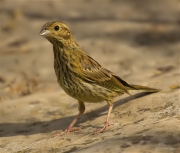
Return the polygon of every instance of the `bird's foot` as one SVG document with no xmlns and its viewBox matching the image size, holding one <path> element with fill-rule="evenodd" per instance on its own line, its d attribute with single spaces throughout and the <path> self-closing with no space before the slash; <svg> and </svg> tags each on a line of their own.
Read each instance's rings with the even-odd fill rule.
<svg viewBox="0 0 180 153">
<path fill-rule="evenodd" d="M 54 134 L 54 137 L 59 136 L 63 136 L 61 135 L 68 134 L 70 132 L 72 132 L 77 131 L 81 129 L 80 127 L 73 127 L 69 126 L 66 130 L 56 134 Z"/>
<path fill-rule="evenodd" d="M 114 125 L 114 123 L 105 122 L 104 126 L 101 128 L 97 130 L 93 133 L 94 135 L 97 134 L 104 132 L 106 129 L 107 131 L 107 129 L 110 125 Z"/>
</svg>

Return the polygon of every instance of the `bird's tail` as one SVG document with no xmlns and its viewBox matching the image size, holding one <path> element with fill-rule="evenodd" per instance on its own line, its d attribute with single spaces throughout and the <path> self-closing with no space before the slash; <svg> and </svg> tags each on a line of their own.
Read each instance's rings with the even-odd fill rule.
<svg viewBox="0 0 180 153">
<path fill-rule="evenodd" d="M 132 86 L 132 88 L 130 87 L 126 87 L 128 91 L 129 90 L 142 90 L 146 92 L 158 92 L 162 90 L 154 88 L 153 88 L 145 86 L 137 85 L 130 84 L 130 86 Z"/>
<path fill-rule="evenodd" d="M 136 85 L 130 84 L 125 81 L 119 77 L 115 75 L 113 75 L 121 84 L 121 86 L 122 84 L 124 88 L 124 92 L 130 95 L 131 94 L 127 91 L 130 90 L 143 90 L 145 92 L 153 92 L 151 93 L 156 92 L 162 91 L 160 89 L 152 88 L 146 86 Z M 121 88 L 122 90 L 122 85 Z"/>
</svg>

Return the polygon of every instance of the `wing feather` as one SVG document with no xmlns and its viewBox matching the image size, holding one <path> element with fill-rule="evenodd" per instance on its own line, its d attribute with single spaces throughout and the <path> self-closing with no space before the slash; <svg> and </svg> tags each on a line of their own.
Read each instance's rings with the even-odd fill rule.
<svg viewBox="0 0 180 153">
<path fill-rule="evenodd" d="M 125 84 L 131 86 L 123 80 L 121 78 L 122 82 L 119 80 L 121 79 L 110 71 L 104 68 L 97 62 L 94 59 L 87 55 L 83 57 L 83 62 L 81 64 L 82 76 L 84 80 L 93 83 L 95 83 L 105 88 L 118 92 L 123 93 L 125 93 L 130 94 L 124 85 Z M 116 78 L 118 77 L 118 79 Z"/>
</svg>

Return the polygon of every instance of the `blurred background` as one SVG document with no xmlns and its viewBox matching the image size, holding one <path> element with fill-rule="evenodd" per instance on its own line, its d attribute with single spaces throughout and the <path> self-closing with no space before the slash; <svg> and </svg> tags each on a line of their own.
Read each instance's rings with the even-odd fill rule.
<svg viewBox="0 0 180 153">
<path fill-rule="evenodd" d="M 180 128 L 178 123 L 180 120 L 180 102 L 179 98 L 180 78 L 180 0 L 30 0 L 0 0 L 0 100 L 0 152 L 4 153 L 15 152 L 13 153 L 42 152 L 64 152 L 69 153 L 92 145 L 92 149 L 97 148 L 100 141 L 99 152 L 117 152 L 118 147 L 121 151 L 138 152 L 144 153 L 149 150 L 157 152 L 170 153 L 177 153 L 180 142 Z M 38 34 L 45 23 L 53 20 L 59 20 L 65 22 L 69 27 L 76 40 L 85 51 L 102 65 L 130 83 L 144 85 L 156 88 L 162 89 L 162 92 L 146 96 L 140 98 L 140 93 L 135 96 L 124 95 L 116 99 L 115 106 L 111 117 L 115 124 L 108 131 L 97 136 L 91 136 L 94 130 L 104 122 L 106 115 L 107 107 L 107 103 L 93 104 L 86 104 L 86 112 L 82 117 L 78 123 L 83 126 L 82 130 L 65 136 L 52 138 L 53 134 L 65 129 L 77 113 L 78 104 L 76 100 L 68 96 L 59 86 L 57 82 L 53 67 L 53 54 L 52 45 L 45 39 Z M 90 149 L 89 153 L 97 152 Z"/>
<path fill-rule="evenodd" d="M 180 9 L 178 0 L 156 0 L 146 1 L 142 0 L 134 1 L 103 0 L 99 1 L 91 0 L 40 0 L 36 1 L 18 0 L 1 0 L 1 12 L 0 17 L 1 21 L 0 46 L 0 85 L 1 91 L 0 96 L 2 100 L 12 99 L 39 92 L 51 92 L 55 90 L 61 90 L 56 82 L 56 78 L 54 74 L 53 65 L 53 56 L 52 47 L 50 43 L 38 35 L 42 27 L 47 21 L 58 20 L 65 22 L 69 26 L 72 33 L 81 47 L 101 64 L 125 79 L 134 82 L 138 82 L 138 74 L 142 73 L 143 77 L 147 79 L 151 75 L 157 75 L 163 71 L 169 71 L 175 68 L 179 63 L 178 59 L 180 51 L 180 17 Z M 133 73 L 134 77 L 131 76 Z"/>
</svg>

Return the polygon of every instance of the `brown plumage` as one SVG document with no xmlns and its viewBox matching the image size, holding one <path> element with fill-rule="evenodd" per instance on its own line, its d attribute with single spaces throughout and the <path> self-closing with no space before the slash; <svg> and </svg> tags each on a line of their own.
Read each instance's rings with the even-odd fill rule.
<svg viewBox="0 0 180 153">
<path fill-rule="evenodd" d="M 104 68 L 96 61 L 84 52 L 75 40 L 66 24 L 58 21 L 53 21 L 45 24 L 41 30 L 40 35 L 43 36 L 52 43 L 53 47 L 54 55 L 54 67 L 57 78 L 59 84 L 67 94 L 74 98 L 78 100 L 79 104 L 79 113 L 77 116 L 69 126 L 63 133 L 67 133 L 74 130 L 73 126 L 81 115 L 85 112 L 85 107 L 84 102 L 89 102 L 96 103 L 104 101 L 107 101 L 109 108 L 108 115 L 104 127 L 97 131 L 97 133 L 102 132 L 107 129 L 109 123 L 109 119 L 111 111 L 113 107 L 113 99 L 117 96 L 121 95 L 125 93 L 129 94 L 129 90 L 143 90 L 147 92 L 155 92 L 159 91 L 158 89 L 137 85 L 128 84 L 128 83 L 116 75 L 112 72 Z"/>
</svg>

